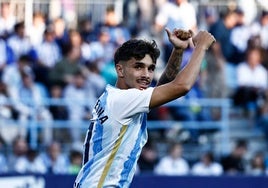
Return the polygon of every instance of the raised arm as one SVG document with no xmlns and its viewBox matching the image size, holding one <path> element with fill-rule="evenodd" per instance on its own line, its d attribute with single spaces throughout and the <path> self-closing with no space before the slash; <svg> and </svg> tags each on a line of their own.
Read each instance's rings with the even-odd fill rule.
<svg viewBox="0 0 268 188">
<path fill-rule="evenodd" d="M 193 42 L 195 46 L 194 50 L 190 59 L 187 65 L 176 75 L 175 79 L 170 82 L 160 86 L 157 86 L 154 90 L 151 99 L 150 104 L 150 108 L 153 108 L 161 105 L 171 101 L 184 95 L 189 91 L 195 82 L 198 75 L 200 71 L 201 63 L 204 57 L 206 51 L 215 40 L 213 36 L 209 33 L 206 31 L 201 31 L 193 38 Z M 171 39 L 169 35 L 170 41 Z"/>
<path fill-rule="evenodd" d="M 168 61 L 163 73 L 158 81 L 157 86 L 167 83 L 173 80 L 179 72 L 182 60 L 183 53 L 185 49 L 189 46 L 190 40 L 193 34 L 192 31 L 186 31 L 179 29 L 175 29 L 172 34 L 167 28 L 166 31 L 170 39 L 170 40 L 174 47 Z"/>
</svg>

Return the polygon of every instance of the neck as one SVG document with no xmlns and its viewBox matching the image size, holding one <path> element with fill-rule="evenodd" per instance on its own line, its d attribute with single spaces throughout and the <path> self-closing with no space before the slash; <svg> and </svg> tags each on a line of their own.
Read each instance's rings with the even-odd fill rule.
<svg viewBox="0 0 268 188">
<path fill-rule="evenodd" d="M 125 84 L 118 79 L 117 80 L 115 86 L 116 87 L 120 89 L 129 89 Z"/>
</svg>

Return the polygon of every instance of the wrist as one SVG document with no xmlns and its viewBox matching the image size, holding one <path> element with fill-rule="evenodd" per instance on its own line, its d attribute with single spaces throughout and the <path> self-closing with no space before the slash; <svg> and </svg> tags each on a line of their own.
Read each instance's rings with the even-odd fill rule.
<svg viewBox="0 0 268 188">
<path fill-rule="evenodd" d="M 208 48 L 205 46 L 207 45 L 197 44 L 195 45 L 195 49 L 198 49 L 206 51 Z"/>
<path fill-rule="evenodd" d="M 185 49 L 178 47 L 174 47 L 173 50 L 176 54 L 182 54 L 183 53 Z"/>
</svg>

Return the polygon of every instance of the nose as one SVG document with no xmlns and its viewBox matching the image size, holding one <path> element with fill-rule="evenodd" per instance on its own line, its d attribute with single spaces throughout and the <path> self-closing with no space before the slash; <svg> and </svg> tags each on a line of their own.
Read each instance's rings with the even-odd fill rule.
<svg viewBox="0 0 268 188">
<path fill-rule="evenodd" d="M 144 68 L 143 75 L 144 77 L 149 78 L 150 76 L 150 71 L 146 68 L 145 70 Z"/>
</svg>

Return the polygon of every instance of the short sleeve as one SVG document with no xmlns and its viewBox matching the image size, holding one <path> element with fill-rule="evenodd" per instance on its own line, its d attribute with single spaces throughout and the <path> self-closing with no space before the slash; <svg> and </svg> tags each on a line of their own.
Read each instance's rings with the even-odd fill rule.
<svg viewBox="0 0 268 188">
<path fill-rule="evenodd" d="M 110 105 L 111 109 L 113 109 L 113 113 L 115 117 L 120 117 L 120 119 L 127 119 L 136 114 L 145 112 L 148 113 L 149 111 L 149 106 L 152 94 L 154 88 L 151 87 L 144 90 L 135 89 L 121 90 L 113 94 Z"/>
</svg>

